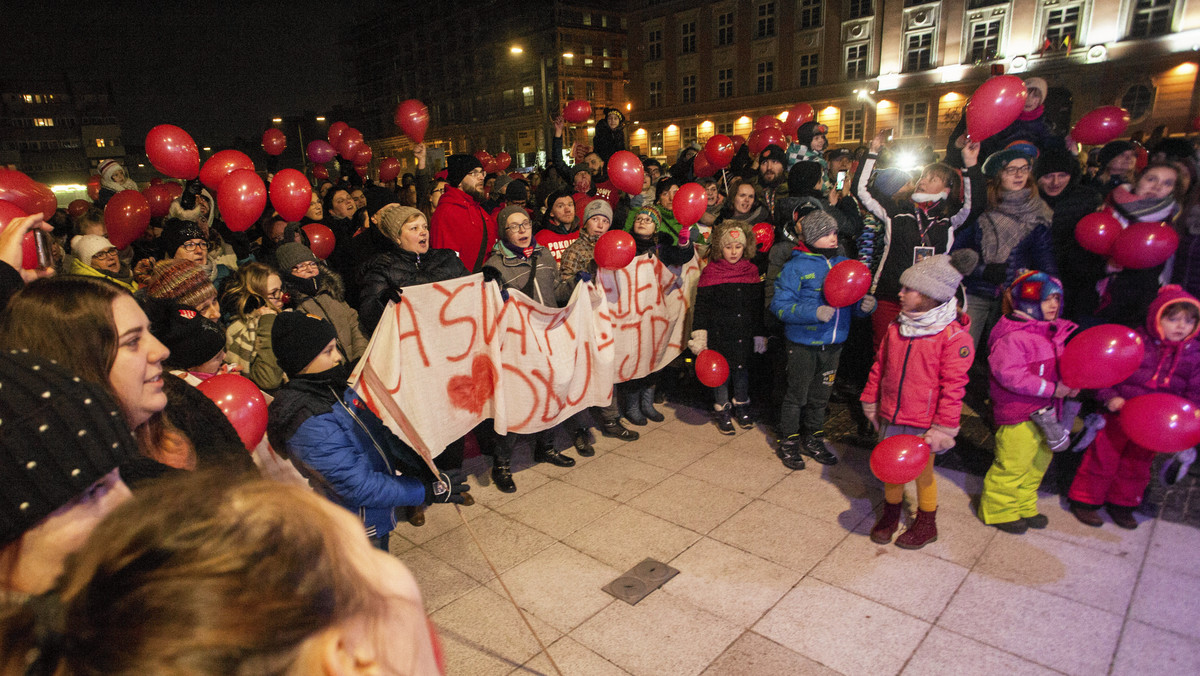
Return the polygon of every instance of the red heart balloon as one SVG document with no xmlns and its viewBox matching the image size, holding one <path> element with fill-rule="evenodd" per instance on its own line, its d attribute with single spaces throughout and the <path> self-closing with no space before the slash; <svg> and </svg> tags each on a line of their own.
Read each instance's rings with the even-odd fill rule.
<svg viewBox="0 0 1200 676">
<path fill-rule="evenodd" d="M 636 246 L 631 234 L 621 230 L 610 230 L 599 238 L 594 249 L 594 259 L 599 267 L 605 269 L 621 269 L 630 264 L 636 254 Z"/>
<path fill-rule="evenodd" d="M 1022 112 L 1027 92 L 1023 81 L 1014 75 L 1001 75 L 989 78 L 975 92 L 966 106 L 967 134 L 971 141 L 978 142 L 990 137 L 1006 128 L 1014 122 Z"/>
<path fill-rule="evenodd" d="M 869 289 L 872 281 L 872 277 L 868 266 L 857 260 L 845 260 L 834 265 L 827 274 L 823 284 L 823 293 L 828 304 L 834 307 L 845 307 L 853 304 L 862 299 Z"/>
<path fill-rule="evenodd" d="M 254 171 L 247 169 L 237 169 L 225 178 L 218 189 L 217 200 L 219 210 L 227 226 L 234 232 L 245 231 L 261 217 L 267 202 L 267 190 L 262 180 Z"/>
<path fill-rule="evenodd" d="M 163 218 L 169 213 L 170 205 L 173 200 L 171 191 L 163 184 L 151 185 L 142 191 L 148 203 L 152 218 Z"/>
<path fill-rule="evenodd" d="M 221 374 L 212 377 L 197 385 L 197 389 L 215 403 L 233 426 L 245 448 L 251 450 L 260 443 L 266 431 L 268 417 L 266 400 L 259 388 L 250 380 L 242 376 L 234 374 Z"/>
<path fill-rule="evenodd" d="M 280 171 L 274 176 L 269 189 L 270 202 L 279 215 L 289 222 L 298 221 L 303 218 L 310 205 L 312 194 L 311 186 L 303 174 L 295 169 L 288 168 Z"/>
<path fill-rule="evenodd" d="M 503 172 L 510 166 L 512 159 L 509 153 L 502 151 L 495 156 L 494 159 L 496 163 L 496 168 L 498 172 Z"/>
<path fill-rule="evenodd" d="M 412 141 L 417 144 L 423 143 L 424 138 L 429 122 L 429 113 L 427 107 L 418 100 L 410 99 L 398 104 L 394 117 L 395 122 Z"/>
<path fill-rule="evenodd" d="M 323 260 L 327 259 L 333 252 L 336 242 L 334 233 L 326 226 L 319 223 L 310 223 L 302 227 L 309 240 L 310 248 L 317 257 Z"/>
<path fill-rule="evenodd" d="M 287 143 L 286 136 L 281 130 L 274 128 L 265 129 L 262 139 L 262 146 L 267 155 L 277 156 L 283 153 L 286 148 Z"/>
<path fill-rule="evenodd" d="M 384 183 L 388 183 L 394 181 L 399 175 L 401 169 L 401 165 L 398 159 L 391 157 L 387 157 L 381 160 L 379 171 L 379 180 Z"/>
<path fill-rule="evenodd" d="M 200 171 L 199 176 L 201 183 L 210 190 L 218 190 L 225 178 L 235 171 L 240 170 L 254 170 L 253 162 L 246 154 L 236 150 L 228 149 L 217 152 L 208 160 L 204 164 Z"/>
<path fill-rule="evenodd" d="M 727 361 L 718 351 L 706 349 L 700 352 L 695 361 L 695 368 L 697 376 L 701 383 L 708 387 L 718 387 L 727 381 L 729 374 L 729 366 Z"/>
<path fill-rule="evenodd" d="M 174 125 L 162 124 L 151 129 L 146 138 L 146 154 L 152 165 L 160 172 L 170 177 L 185 180 L 196 178 L 200 170 L 199 152 L 195 142 L 186 131 Z"/>
<path fill-rule="evenodd" d="M 141 237 L 149 225 L 151 217 L 151 208 L 145 196 L 136 190 L 123 190 L 109 199 L 104 210 L 106 230 L 109 241 L 119 249 L 123 249 Z"/>
<path fill-rule="evenodd" d="M 1178 235 L 1174 229 L 1165 223 L 1150 223 L 1143 222 L 1130 225 L 1118 235 L 1111 251 L 1112 260 L 1122 267 L 1133 269 L 1148 269 L 1162 264 L 1174 254 L 1178 246 Z"/>
<path fill-rule="evenodd" d="M 717 170 L 724 168 L 729 165 L 736 151 L 733 141 L 727 136 L 719 134 L 709 139 L 705 144 L 704 153 L 708 161 Z"/>
<path fill-rule="evenodd" d="M 1110 213 L 1106 211 L 1101 211 L 1085 215 L 1077 224 L 1075 230 L 1075 238 L 1082 248 L 1090 252 L 1104 256 L 1109 255 L 1122 231 L 1120 222 Z"/>
<path fill-rule="evenodd" d="M 1075 335 L 1066 345 L 1059 360 L 1058 371 L 1063 382 L 1072 389 L 1097 389 L 1114 386 L 1131 376 L 1141 364 L 1144 356 L 1144 345 L 1140 336 L 1130 328 L 1114 324 L 1104 324 L 1087 329 Z"/>
<path fill-rule="evenodd" d="M 614 153 L 610 158 L 607 166 L 610 181 L 622 192 L 635 195 L 641 193 L 644 177 L 644 168 L 642 162 L 631 152 L 623 150 Z"/>
<path fill-rule="evenodd" d="M 707 208 L 707 196 L 704 188 L 697 183 L 687 183 L 679 188 L 672 201 L 672 210 L 673 214 L 682 227 L 689 227 L 699 221 Z"/>
<path fill-rule="evenodd" d="M 1200 444 L 1200 408 L 1180 396 L 1163 392 L 1155 392 L 1134 397 L 1125 402 L 1119 413 L 1119 424 L 1134 443 L 1154 451 L 1169 453 L 1182 451 Z"/>
<path fill-rule="evenodd" d="M 884 439 L 873 450 L 870 459 L 870 466 L 875 476 L 885 483 L 894 484 L 905 484 L 916 479 L 924 470 L 930 460 L 931 448 L 922 437 L 908 434 L 901 434 Z"/>
<path fill-rule="evenodd" d="M 1070 132 L 1070 137 L 1080 143 L 1088 145 L 1104 145 L 1120 137 L 1126 131 L 1131 119 L 1129 112 L 1118 106 L 1109 105 L 1097 108 L 1085 114 Z"/>
</svg>

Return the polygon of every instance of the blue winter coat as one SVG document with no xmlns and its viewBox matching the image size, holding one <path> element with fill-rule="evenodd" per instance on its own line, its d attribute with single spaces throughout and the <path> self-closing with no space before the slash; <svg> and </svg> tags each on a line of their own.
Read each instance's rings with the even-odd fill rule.
<svg viewBox="0 0 1200 676">
<path fill-rule="evenodd" d="M 822 322 L 817 319 L 816 312 L 820 306 L 827 305 L 823 292 L 824 281 L 830 269 L 838 263 L 849 259 L 843 255 L 827 259 L 823 255 L 811 252 L 802 244 L 795 248 L 790 259 L 784 266 L 776 280 L 774 294 L 769 307 L 770 313 L 783 322 L 785 336 L 791 342 L 809 346 L 839 344 L 847 339 L 851 316 L 865 316 L 858 303 L 842 308 L 835 308 L 835 315 L 828 321 Z"/>
<path fill-rule="evenodd" d="M 346 388 L 339 398 L 332 385 L 294 378 L 281 389 L 269 408 L 269 430 L 272 447 L 282 449 L 315 490 L 330 500 L 356 513 L 363 522 L 369 537 L 384 537 L 396 526 L 395 507 L 424 504 L 426 480 L 433 480 L 432 472 L 423 466 L 419 458 L 372 413 L 353 389 Z M 397 469 L 412 476 L 396 476 Z"/>
</svg>

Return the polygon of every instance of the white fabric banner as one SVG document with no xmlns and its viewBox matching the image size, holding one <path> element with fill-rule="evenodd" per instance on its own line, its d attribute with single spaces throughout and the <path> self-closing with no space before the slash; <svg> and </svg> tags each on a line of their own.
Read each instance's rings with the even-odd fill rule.
<svg viewBox="0 0 1200 676">
<path fill-rule="evenodd" d="M 366 351 L 349 381 L 370 407 L 396 435 L 429 460 L 484 419 L 492 418 L 497 432 L 527 434 L 548 429 L 586 407 L 610 403 L 614 383 L 642 377 L 660 369 L 678 356 L 684 343 L 684 327 L 695 292 L 700 268 L 695 258 L 676 273 L 656 259 L 643 254 L 621 270 L 601 270 L 594 282 L 578 284 L 565 308 L 547 307 L 512 289 L 505 303 L 496 284 L 485 283 L 481 274 L 404 289 L 401 303 L 388 305 Z"/>
</svg>

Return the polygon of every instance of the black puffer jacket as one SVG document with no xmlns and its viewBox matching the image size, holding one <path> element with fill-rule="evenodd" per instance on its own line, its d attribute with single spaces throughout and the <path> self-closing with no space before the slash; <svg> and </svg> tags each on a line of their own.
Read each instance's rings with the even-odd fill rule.
<svg viewBox="0 0 1200 676">
<path fill-rule="evenodd" d="M 380 296 L 386 289 L 400 289 L 405 287 L 449 280 L 470 274 L 454 250 L 446 249 L 430 249 L 426 254 L 418 254 L 402 249 L 394 243 L 388 242 L 388 249 L 374 256 L 364 268 L 360 279 L 359 304 L 359 319 L 364 332 L 369 335 L 379 322 L 387 302 Z"/>
</svg>

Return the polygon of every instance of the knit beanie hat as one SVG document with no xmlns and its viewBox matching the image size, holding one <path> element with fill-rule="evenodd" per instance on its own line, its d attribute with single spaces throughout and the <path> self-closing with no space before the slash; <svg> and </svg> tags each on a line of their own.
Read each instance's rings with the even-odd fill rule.
<svg viewBox="0 0 1200 676">
<path fill-rule="evenodd" d="M 1044 320 L 1041 303 L 1056 294 L 1062 297 L 1063 293 L 1061 282 L 1056 278 L 1046 273 L 1038 271 L 1027 271 L 1017 277 L 1005 292 L 1003 307 L 1005 314 L 1014 310 L 1022 312 L 1039 321 Z"/>
<path fill-rule="evenodd" d="M 934 300 L 943 303 L 953 298 L 964 276 L 953 266 L 950 255 L 940 254 L 924 258 L 904 271 L 899 281 L 903 286 L 918 292 Z"/>
<path fill-rule="evenodd" d="M 823 174 L 823 167 L 816 161 L 799 161 L 790 168 L 788 174 L 788 186 L 790 194 L 795 196 L 811 193 Z"/>
<path fill-rule="evenodd" d="M 1044 105 L 1048 91 L 1048 84 L 1043 78 L 1037 77 L 1032 77 L 1024 80 L 1024 83 L 1027 90 L 1036 90 L 1040 93 L 1042 102 Z"/>
<path fill-rule="evenodd" d="M 491 196 L 494 198 L 505 199 L 507 186 L 514 180 L 506 174 L 499 174 L 496 178 L 491 191 Z"/>
<path fill-rule="evenodd" d="M 170 300 L 145 297 L 140 300 L 140 305 L 150 321 L 150 332 L 171 351 L 163 363 L 166 367 L 186 370 L 206 363 L 225 349 L 226 341 L 224 332 L 221 327 L 192 309 L 184 307 Z"/>
<path fill-rule="evenodd" d="M 611 206 L 606 200 L 597 198 L 589 202 L 584 210 L 582 222 L 586 223 L 591 217 L 599 215 L 608 219 L 611 225 L 613 218 L 613 214 Z"/>
<path fill-rule="evenodd" d="M 271 331 L 272 348 L 279 366 L 288 377 L 293 377 L 314 360 L 337 335 L 335 329 L 331 323 L 318 317 L 300 312 L 283 312 L 276 315 Z"/>
<path fill-rule="evenodd" d="M 115 172 L 121 168 L 120 164 L 114 159 L 109 159 L 102 162 L 98 165 L 98 172 L 101 176 L 103 178 L 111 181 Z"/>
<path fill-rule="evenodd" d="M 801 235 L 804 243 L 810 246 L 823 237 L 837 231 L 837 222 L 830 214 L 818 209 L 810 212 L 801 218 L 800 222 L 801 228 Z"/>
<path fill-rule="evenodd" d="M 402 226 L 410 220 L 418 216 L 424 218 L 423 212 L 412 207 L 402 206 L 392 206 L 387 207 L 378 214 L 378 225 L 381 233 L 390 239 L 398 239 Z"/>
<path fill-rule="evenodd" d="M 319 259 L 313 253 L 310 248 L 302 244 L 295 242 L 286 242 L 277 248 L 275 255 L 279 270 L 285 273 L 291 273 L 295 266 L 305 262 L 319 263 Z"/>
<path fill-rule="evenodd" d="M 713 226 L 710 234 L 708 256 L 710 260 L 717 260 L 722 258 L 722 250 L 725 244 L 730 241 L 740 241 L 745 247 L 743 254 L 743 259 L 748 259 L 754 257 L 757 251 L 757 242 L 751 226 L 748 222 L 731 219 L 726 219 Z"/>
<path fill-rule="evenodd" d="M 662 217 L 658 210 L 652 207 L 643 207 L 635 213 L 634 221 L 636 221 L 636 217 L 644 214 L 648 216 L 654 223 L 656 231 L 662 228 Z M 632 231 L 632 225 L 633 221 L 630 221 L 630 231 Z"/>
<path fill-rule="evenodd" d="M 170 218 L 165 220 L 158 241 L 165 258 L 173 258 L 180 247 L 186 242 L 197 239 L 206 240 L 205 235 L 196 222 L 182 219 Z"/>
<path fill-rule="evenodd" d="M 993 178 L 1000 174 L 1008 164 L 1016 160 L 1021 159 L 1028 160 L 1032 165 L 1033 159 L 1037 154 L 1031 155 L 1022 148 L 1016 147 L 1007 147 L 988 156 L 983 165 L 982 172 L 989 178 Z"/>
<path fill-rule="evenodd" d="M 97 481 L 126 461 L 138 456 L 137 445 L 117 404 L 100 385 L 85 381 L 69 373 L 50 360 L 24 351 L 0 354 L 0 462 L 0 547 L 16 540 L 50 514 L 72 501 Z"/>
<path fill-rule="evenodd" d="M 799 126 L 796 133 L 796 143 L 807 147 L 811 146 L 813 137 L 827 135 L 828 129 L 826 125 L 813 121 L 809 121 Z"/>
<path fill-rule="evenodd" d="M 1098 165 L 1103 172 L 1109 163 L 1118 156 L 1125 152 L 1135 150 L 1137 146 L 1131 141 L 1123 140 L 1113 141 L 1103 146 L 1098 153 Z"/>
<path fill-rule="evenodd" d="M 514 179 L 506 186 L 505 195 L 510 202 L 525 202 L 528 198 L 528 184 L 522 179 Z"/>
<path fill-rule="evenodd" d="M 1049 148 L 1041 153 L 1035 162 L 1035 179 L 1054 173 L 1067 173 L 1073 178 L 1080 173 L 1080 166 L 1077 158 L 1065 149 L 1055 148 Z"/>
<path fill-rule="evenodd" d="M 770 160 L 780 162 L 786 169 L 788 164 L 787 155 L 783 148 L 775 144 L 771 144 L 762 150 L 759 156 L 760 163 Z"/>
<path fill-rule="evenodd" d="M 75 256 L 84 264 L 90 266 L 93 256 L 99 252 L 114 248 L 110 241 L 105 237 L 97 235 L 78 235 L 71 239 L 71 249 Z"/>
<path fill-rule="evenodd" d="M 467 154 L 453 154 L 448 157 L 446 166 L 447 176 L 447 182 L 452 186 L 457 188 L 464 178 L 467 175 L 477 168 L 483 169 L 483 166 L 479 159 L 473 155 Z"/>
<path fill-rule="evenodd" d="M 147 294 L 152 297 L 170 299 L 194 309 L 217 297 L 216 291 L 203 268 L 191 260 L 171 259 L 156 263 L 152 271 L 150 279 L 146 287 Z"/>
<path fill-rule="evenodd" d="M 877 192 L 890 197 L 894 195 L 906 185 L 912 181 L 912 177 L 910 173 L 902 169 L 895 167 L 889 167 L 875 173 L 873 177 L 873 186 Z"/>
<path fill-rule="evenodd" d="M 509 217 L 515 214 L 523 214 L 528 216 L 528 212 L 520 205 L 508 205 L 499 211 L 496 218 L 497 226 L 503 236 L 507 229 L 507 222 Z"/>
</svg>

